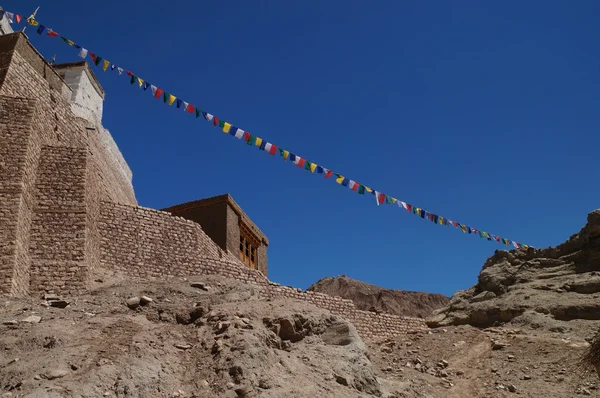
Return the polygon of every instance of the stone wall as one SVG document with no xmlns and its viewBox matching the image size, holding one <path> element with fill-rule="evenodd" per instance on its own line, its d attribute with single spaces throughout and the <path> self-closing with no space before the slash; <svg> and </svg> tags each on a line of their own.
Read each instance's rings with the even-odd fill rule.
<svg viewBox="0 0 600 398">
<path fill-rule="evenodd" d="M 0 37 L 0 293 L 19 296 L 38 291 L 57 290 L 71 292 L 81 291 L 86 288 L 90 269 L 97 264 L 99 256 L 98 220 L 100 199 L 137 204 L 131 182 L 110 145 L 106 146 L 108 132 L 89 127 L 89 122 L 74 115 L 68 102 L 72 91 L 20 33 Z"/>
<path fill-rule="evenodd" d="M 425 327 L 422 320 L 360 311 L 348 300 L 270 283 L 263 274 L 242 264 L 236 255 L 239 250 L 239 217 L 246 217 L 240 209 L 239 215 L 223 203 L 221 222 L 223 247 L 212 241 L 199 224 L 161 211 L 138 207 L 126 166 L 116 146 L 112 147 L 103 128 L 75 115 L 68 102 L 71 90 L 21 34 L 0 36 L 0 294 L 21 295 L 43 292 L 79 293 L 88 289 L 93 268 L 101 266 L 138 277 L 218 275 L 254 285 L 262 298 L 291 298 L 308 302 L 349 319 L 364 337 L 389 337 Z M 266 253 L 259 250 L 259 261 L 266 260 Z"/>
<path fill-rule="evenodd" d="M 344 317 L 352 322 L 363 337 L 369 338 L 398 336 L 412 330 L 426 329 L 423 319 L 401 317 L 357 310 L 352 301 L 319 293 L 281 286 L 268 281 L 262 274 L 245 266 L 231 253 L 223 250 L 206 235 L 199 224 L 161 211 L 139 207 L 102 202 L 99 228 L 101 239 L 100 249 L 102 266 L 109 269 L 116 269 L 133 276 L 152 277 L 204 275 L 218 275 L 239 280 L 256 286 L 259 293 L 264 299 L 279 298 L 287 298 L 305 301 Z"/>
</svg>

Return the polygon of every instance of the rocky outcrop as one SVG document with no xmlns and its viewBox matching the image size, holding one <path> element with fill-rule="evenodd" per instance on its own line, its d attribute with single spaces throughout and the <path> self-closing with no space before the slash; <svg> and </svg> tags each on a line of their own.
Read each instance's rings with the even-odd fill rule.
<svg viewBox="0 0 600 398">
<path fill-rule="evenodd" d="M 567 321 L 576 319 L 593 320 L 600 320 L 600 210 L 596 210 L 588 214 L 587 223 L 579 232 L 557 247 L 542 249 L 531 248 L 526 251 L 498 251 L 486 261 L 479 275 L 477 284 L 470 289 L 455 292 L 447 306 L 436 311 L 428 320 L 428 325 L 432 327 L 451 325 L 470 324 L 479 328 L 540 315 L 557 320 Z"/>
<path fill-rule="evenodd" d="M 387 289 L 349 278 L 344 275 L 334 278 L 330 277 L 324 278 L 309 287 L 307 290 L 327 294 L 331 296 L 336 296 L 351 300 L 358 309 L 365 311 L 381 312 L 401 316 L 426 317 L 434 310 L 439 308 L 448 303 L 449 298 L 443 295 L 420 292 Z"/>
</svg>

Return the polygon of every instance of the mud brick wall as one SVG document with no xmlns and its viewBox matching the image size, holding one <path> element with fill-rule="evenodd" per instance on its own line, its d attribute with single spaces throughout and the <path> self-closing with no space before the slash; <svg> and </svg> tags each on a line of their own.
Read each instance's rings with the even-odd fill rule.
<svg viewBox="0 0 600 398">
<path fill-rule="evenodd" d="M 101 264 L 106 268 L 119 270 L 129 275 L 154 277 L 171 276 L 181 276 L 201 274 L 215 274 L 255 283 L 267 283 L 262 275 L 247 268 L 233 254 L 223 250 L 207 236 L 199 224 L 158 210 L 101 201 L 99 223 Z"/>
<path fill-rule="evenodd" d="M 41 150 L 35 185 L 35 210 L 32 222 L 30 242 L 31 270 L 30 293 L 46 291 L 76 292 L 85 291 L 88 272 L 85 255 L 86 211 L 86 199 L 85 195 L 87 156 L 87 149 L 52 146 L 44 146 Z"/>
<path fill-rule="evenodd" d="M 267 298 L 289 298 L 308 302 L 318 307 L 328 310 L 333 313 L 341 316 L 353 323 L 362 337 L 367 339 L 386 338 L 390 338 L 405 334 L 412 331 L 419 330 L 425 330 L 427 327 L 423 319 L 407 317 L 402 317 L 390 314 L 369 312 L 356 309 L 352 301 L 338 297 L 334 297 L 321 293 L 309 291 L 304 292 L 300 289 L 289 287 L 280 286 L 269 282 L 269 285 L 261 290 L 261 295 Z"/>
<path fill-rule="evenodd" d="M 40 134 L 36 139 L 43 144 L 87 148 L 93 158 L 89 161 L 97 164 L 97 182 L 100 186 L 100 193 L 104 199 L 120 203 L 137 204 L 131 183 L 127 175 L 122 172 L 123 167 L 118 159 L 105 144 L 107 131 L 99 131 L 100 127 L 92 125 L 87 121 L 74 115 L 68 101 L 71 96 L 71 89 L 25 38 L 21 33 L 0 36 L 0 85 L 0 95 L 8 97 L 26 98 L 36 100 L 36 122 L 33 127 Z"/>
<path fill-rule="evenodd" d="M 138 207 L 126 170 L 113 149 L 107 147 L 101 126 L 91 126 L 88 121 L 74 116 L 69 105 L 70 89 L 21 34 L 0 36 L 0 294 L 22 295 L 44 291 L 77 293 L 88 289 L 92 269 L 99 266 L 119 270 L 128 275 L 151 277 L 204 275 L 219 275 L 255 285 L 263 298 L 287 298 L 305 301 L 350 319 L 364 338 L 390 337 L 426 327 L 423 320 L 357 310 L 351 301 L 314 292 L 307 292 L 269 282 L 261 272 L 250 269 L 238 260 L 239 229 L 228 227 L 222 237 L 231 243 L 222 248 L 210 239 L 199 224 L 161 211 Z M 226 215 L 227 226 L 240 223 L 232 212 Z M 264 261 L 266 273 L 266 251 L 258 250 L 259 263 Z"/>
<path fill-rule="evenodd" d="M 40 149 L 31 138 L 32 133 L 30 127 L 35 109 L 35 101 L 22 98 L 10 98 L 0 96 L 0 294 L 23 295 L 28 291 L 29 279 L 29 236 L 33 207 L 33 190 L 35 168 Z"/>
</svg>

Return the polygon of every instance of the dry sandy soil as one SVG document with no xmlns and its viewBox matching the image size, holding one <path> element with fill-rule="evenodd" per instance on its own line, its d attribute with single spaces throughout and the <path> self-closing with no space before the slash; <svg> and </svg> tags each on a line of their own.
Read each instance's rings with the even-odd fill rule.
<svg viewBox="0 0 600 398">
<path fill-rule="evenodd" d="M 567 332 L 551 332 L 522 327 L 490 328 L 481 330 L 468 326 L 453 326 L 405 336 L 394 340 L 363 342 L 346 321 L 305 303 L 285 300 L 259 300 L 253 288 L 235 281 L 214 277 L 203 277 L 162 281 L 129 281 L 125 283 L 106 277 L 89 295 L 60 298 L 70 302 L 66 308 L 47 307 L 47 302 L 40 298 L 18 299 L 3 298 L 0 304 L 0 397 L 341 397 L 550 397 L 600 396 L 600 383 L 590 369 L 578 370 L 576 363 L 594 329 L 581 323 Z M 153 301 L 132 309 L 125 303 L 129 298 L 147 296 Z M 190 281 L 202 281 L 208 289 L 191 286 Z"/>
</svg>

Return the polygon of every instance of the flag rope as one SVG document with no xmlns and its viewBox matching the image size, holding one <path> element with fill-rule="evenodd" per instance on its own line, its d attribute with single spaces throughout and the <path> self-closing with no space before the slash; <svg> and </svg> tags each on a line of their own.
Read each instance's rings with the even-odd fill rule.
<svg viewBox="0 0 600 398">
<path fill-rule="evenodd" d="M 95 65 L 105 71 L 109 68 L 117 71 L 120 76 L 124 73 L 130 77 L 130 84 L 137 84 L 145 91 L 150 88 L 153 96 L 158 99 L 162 98 L 164 102 L 171 106 L 175 103 L 177 108 L 183 108 L 184 112 L 195 114 L 196 118 L 202 117 L 220 128 L 224 133 L 235 137 L 272 155 L 279 154 L 285 161 L 289 160 L 299 167 L 307 170 L 312 173 L 322 174 L 327 178 L 334 176 L 337 183 L 361 194 L 369 193 L 375 196 L 377 205 L 384 204 L 395 204 L 409 212 L 436 224 L 455 227 L 465 233 L 472 234 L 491 241 L 495 241 L 514 248 L 526 250 L 532 246 L 524 244 L 482 231 L 435 214 L 375 190 L 308 160 L 239 128 L 228 122 L 189 103 L 141 78 L 130 71 L 117 66 L 113 63 L 54 31 L 38 22 L 33 15 L 26 20 L 29 25 L 37 28 L 37 34 L 42 35 L 46 32 L 46 37 L 60 37 L 62 42 L 79 50 L 79 57 L 85 60 L 88 54 Z M 20 24 L 23 18 L 18 14 L 0 9 L 0 22 L 5 16 L 11 24 Z"/>
</svg>

